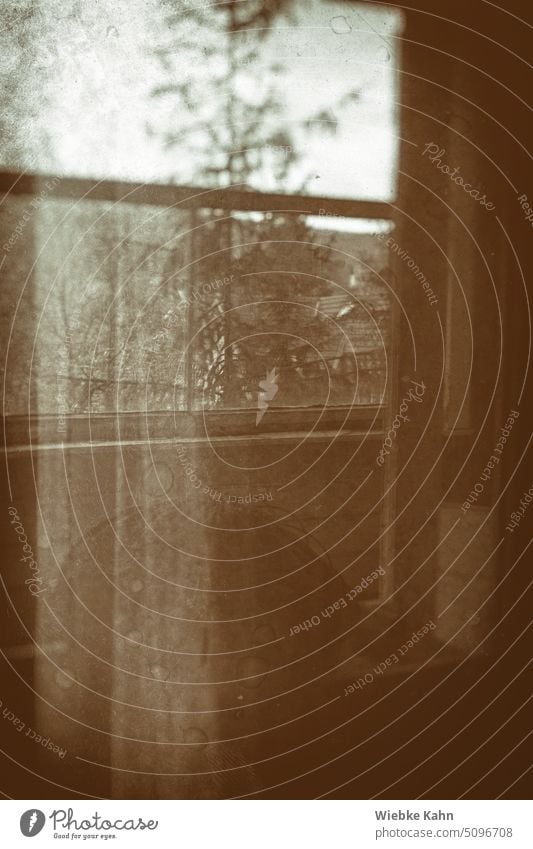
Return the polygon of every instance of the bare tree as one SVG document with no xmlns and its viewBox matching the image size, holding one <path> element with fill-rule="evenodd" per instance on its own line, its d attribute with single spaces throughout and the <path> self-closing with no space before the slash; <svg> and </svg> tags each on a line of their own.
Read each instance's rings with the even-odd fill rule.
<svg viewBox="0 0 533 849">
<path fill-rule="evenodd" d="M 176 177 L 210 185 L 284 189 L 299 158 L 297 129 L 311 131 L 324 126 L 334 131 L 335 121 L 324 122 L 322 113 L 309 116 L 297 126 L 289 122 L 281 91 L 285 69 L 265 45 L 274 22 L 279 16 L 291 17 L 291 0 L 231 0 L 206 8 L 161 0 L 167 16 L 167 39 L 155 49 L 166 80 L 153 91 L 154 99 L 171 105 L 164 109 L 165 125 L 159 132 L 163 145 L 176 151 Z M 263 355 L 277 364 L 281 374 L 291 372 L 292 402 L 309 401 L 310 351 L 303 344 L 289 343 L 297 300 L 308 299 L 308 331 L 317 343 L 332 330 L 311 308 L 328 290 L 328 283 L 315 277 L 318 261 L 324 272 L 328 250 L 312 246 L 317 238 L 303 216 L 275 215 L 253 221 L 228 209 L 225 215 L 206 213 L 196 245 L 200 271 L 207 277 L 218 275 L 222 261 L 225 275 L 231 273 L 233 282 L 217 300 L 211 295 L 197 300 L 192 311 L 197 342 L 194 351 L 196 370 L 194 390 L 199 394 L 198 403 L 209 406 L 254 404 L 264 365 L 260 354 L 242 337 L 254 337 L 259 325 L 263 339 L 272 330 L 271 345 L 262 346 Z M 157 129 L 151 121 L 148 132 L 157 135 Z M 256 302 L 255 311 L 246 306 L 252 299 Z M 299 309 L 300 324 L 306 310 Z M 324 375 L 314 375 L 322 385 Z M 183 67 L 191 69 L 183 78 Z M 299 191 L 305 189 L 300 177 Z M 329 259 L 330 273 L 335 264 Z M 292 298 L 293 308 L 286 306 Z"/>
</svg>

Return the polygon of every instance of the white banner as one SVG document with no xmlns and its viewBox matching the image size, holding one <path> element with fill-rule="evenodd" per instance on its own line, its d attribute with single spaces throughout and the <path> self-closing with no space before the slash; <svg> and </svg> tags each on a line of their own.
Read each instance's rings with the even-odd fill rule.
<svg viewBox="0 0 533 849">
<path fill-rule="evenodd" d="M 14 801 L 3 801 L 0 808 L 1 845 L 7 847 L 31 846 L 37 847 L 60 846 L 67 841 L 81 845 L 129 847 L 185 847 L 189 849 L 264 849 L 299 847 L 306 849 L 384 847 L 432 847 L 461 846 L 479 849 L 490 846 L 508 849 L 530 849 L 533 845 L 529 803 L 525 801 L 356 801 L 220 801 L 196 800 Z M 27 842 L 35 837 L 35 845 Z"/>
</svg>

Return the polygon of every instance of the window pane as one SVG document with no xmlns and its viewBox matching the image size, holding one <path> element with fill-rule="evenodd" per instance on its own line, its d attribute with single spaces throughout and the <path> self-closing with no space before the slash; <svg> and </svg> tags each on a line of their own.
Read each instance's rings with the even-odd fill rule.
<svg viewBox="0 0 533 849">
<path fill-rule="evenodd" d="M 57 415 L 132 410 L 184 408 L 186 393 L 183 354 L 186 347 L 186 314 L 183 303 L 189 265 L 190 215 L 187 211 L 135 204 L 45 198 L 41 200 L 37 196 L 4 196 L 1 219 L 3 244 L 7 245 L 3 267 L 3 339 L 7 341 L 8 414 L 22 414 L 28 412 Z M 21 300 L 13 310 L 14 292 Z"/>
<path fill-rule="evenodd" d="M 388 363 L 387 356 L 390 327 L 390 272 L 387 266 L 387 247 L 383 237 L 389 226 L 386 221 L 366 222 L 359 220 L 269 214 L 232 216 L 206 222 L 196 243 L 200 258 L 195 263 L 193 279 L 209 281 L 204 285 L 195 282 L 192 308 L 194 365 L 194 408 L 210 409 L 219 407 L 258 408 L 258 421 L 268 409 L 283 407 L 374 405 L 384 403 Z"/>
<path fill-rule="evenodd" d="M 125 0 L 102 0 L 97 5 L 49 0 L 44 4 L 21 3 L 11 9 L 1 35 L 2 157 L 3 166 L 102 179 L 121 179 L 209 186 L 245 183 L 257 190 L 335 196 L 388 199 L 394 195 L 398 145 L 397 98 L 397 39 L 401 26 L 401 12 L 377 5 L 316 0 L 278 0 L 270 5 L 249 0 L 216 4 L 154 0 L 132 5 Z"/>
<path fill-rule="evenodd" d="M 269 407 L 374 405 L 383 403 L 387 379 L 390 312 L 390 282 L 385 235 L 390 225 L 383 221 L 266 213 L 224 215 L 213 210 L 191 211 L 140 204 L 51 198 L 45 186 L 34 196 L 5 196 L 2 208 L 2 237 L 5 245 L 4 280 L 4 337 L 7 341 L 8 413 L 35 412 L 58 415 L 94 412 L 236 408 L 254 408 L 267 399 Z M 16 291 L 21 296 L 16 311 L 9 306 Z"/>
</svg>

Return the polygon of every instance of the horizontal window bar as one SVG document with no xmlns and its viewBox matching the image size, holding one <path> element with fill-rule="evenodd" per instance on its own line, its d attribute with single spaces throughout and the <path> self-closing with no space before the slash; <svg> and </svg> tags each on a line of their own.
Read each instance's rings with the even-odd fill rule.
<svg viewBox="0 0 533 849">
<path fill-rule="evenodd" d="M 45 198 L 89 199 L 103 201 L 171 207 L 180 205 L 185 208 L 204 208 L 241 211 L 292 212 L 313 215 L 338 215 L 346 218 L 391 219 L 394 211 L 392 203 L 376 201 L 343 199 L 275 193 L 261 193 L 249 189 L 216 187 L 209 189 L 187 186 L 108 181 L 98 181 L 51 175 L 25 174 L 4 171 L 0 173 L 0 193 L 15 195 L 34 195 L 45 191 Z M 49 189 L 45 188 L 47 183 L 54 185 Z"/>
<path fill-rule="evenodd" d="M 256 426 L 256 409 L 188 412 L 150 412 L 56 416 L 9 416 L 4 419 L 5 442 L 10 449 L 28 445 L 108 442 L 166 440 L 207 440 L 241 437 L 248 439 L 262 439 L 305 432 L 311 438 L 333 433 L 363 436 L 370 430 L 373 434 L 382 432 L 384 411 L 382 407 L 366 406 L 348 408 L 293 408 L 269 410 L 260 427 Z"/>
</svg>

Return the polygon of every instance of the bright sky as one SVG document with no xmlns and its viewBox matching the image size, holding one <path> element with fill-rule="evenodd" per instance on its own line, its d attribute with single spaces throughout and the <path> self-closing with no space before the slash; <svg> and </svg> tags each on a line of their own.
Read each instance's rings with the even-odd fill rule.
<svg viewBox="0 0 533 849">
<path fill-rule="evenodd" d="M 394 35 L 399 31 L 400 15 L 392 10 L 355 3 L 295 0 L 293 20 L 279 19 L 264 48 L 266 56 L 276 56 L 285 67 L 283 86 L 289 120 L 299 122 L 310 114 L 333 108 L 340 121 L 335 137 L 316 132 L 300 138 L 304 154 L 294 183 L 311 174 L 310 193 L 350 197 L 391 199 L 398 145 L 395 106 L 397 79 Z M 71 52 L 67 50 L 50 104 L 49 123 L 53 130 L 53 147 L 57 168 L 64 172 L 81 175 L 154 181 L 189 181 L 193 162 L 180 161 L 179 147 L 165 151 L 157 137 L 149 137 L 145 131 L 153 109 L 150 92 L 165 79 L 150 48 L 157 44 L 162 18 L 157 0 L 101 0 L 96 13 L 85 6 Z M 352 91 L 359 91 L 358 100 L 342 101 Z"/>
<path fill-rule="evenodd" d="M 76 1 L 45 0 L 41 8 L 50 7 L 51 48 L 43 43 L 39 62 L 47 97 L 43 97 L 44 122 L 51 137 L 52 159 L 42 158 L 41 170 L 102 178 L 185 183 L 192 181 L 195 161 L 176 146 L 164 150 L 160 135 L 149 136 L 145 129 L 156 113 L 151 93 L 155 86 L 170 82 L 152 51 L 169 36 L 162 27 L 161 0 L 99 0 L 98 4 L 80 3 L 77 17 L 68 16 L 76 6 Z M 333 110 L 338 121 L 336 135 L 297 132 L 301 159 L 287 190 L 296 189 L 304 177 L 310 177 L 308 191 L 314 194 L 387 200 L 393 196 L 398 143 L 396 114 L 397 82 L 395 35 L 400 33 L 401 13 L 369 4 L 315 0 L 294 0 L 293 17 L 280 19 L 264 43 L 263 56 L 269 63 L 274 56 L 285 67 L 281 81 L 288 122 L 298 123 L 312 114 Z M 164 119 L 179 134 L 174 100 L 172 112 L 158 114 L 158 130 Z M 256 188 L 273 189 L 264 174 Z M 207 90 L 204 106 L 209 112 L 209 94 Z M 186 72 L 193 75 L 197 70 L 187 66 Z"/>
<path fill-rule="evenodd" d="M 400 22 L 399 14 L 389 9 L 372 7 L 358 3 L 328 2 L 321 0 L 303 0 L 296 4 L 296 25 L 289 28 L 280 23 L 272 38 L 283 60 L 288 66 L 289 84 L 287 88 L 288 112 L 294 119 L 303 118 L 311 112 L 332 110 L 340 121 L 336 136 L 323 136 L 315 133 L 302 144 L 306 151 L 302 164 L 302 172 L 316 171 L 308 191 L 316 194 L 389 200 L 394 194 L 393 176 L 396 168 L 398 137 L 396 113 L 397 80 L 395 38 Z M 356 101 L 349 98 L 351 93 L 359 95 Z"/>
</svg>

